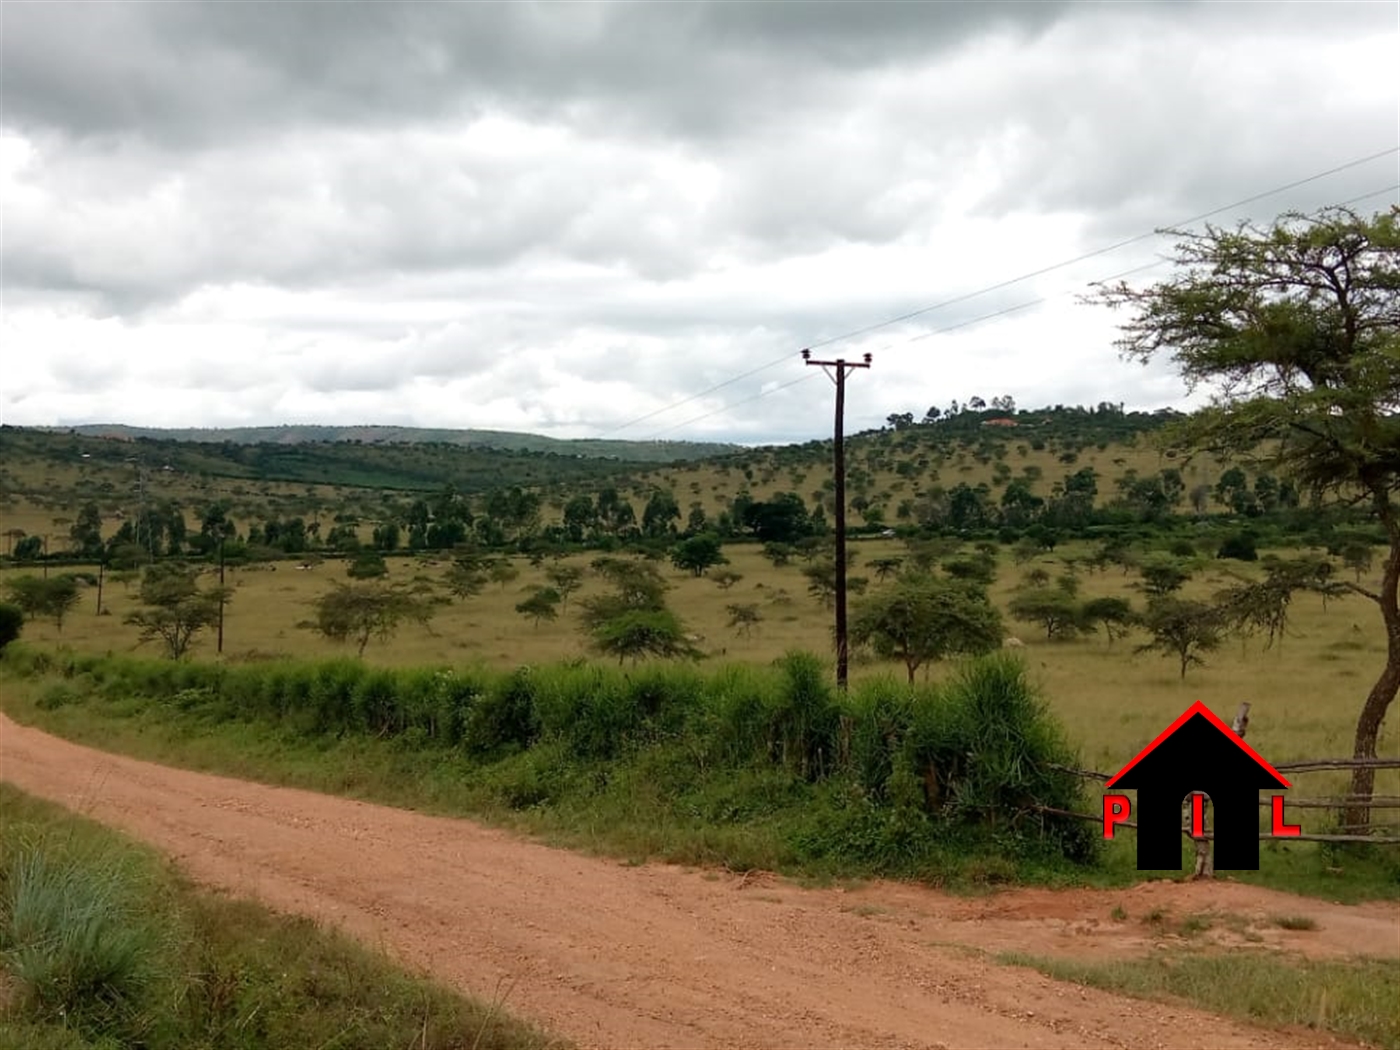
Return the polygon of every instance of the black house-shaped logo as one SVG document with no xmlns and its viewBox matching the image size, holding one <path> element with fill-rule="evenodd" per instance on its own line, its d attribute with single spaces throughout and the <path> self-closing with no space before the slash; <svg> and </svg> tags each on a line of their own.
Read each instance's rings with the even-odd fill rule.
<svg viewBox="0 0 1400 1050">
<path fill-rule="evenodd" d="M 1213 803 L 1215 814 L 1215 865 L 1216 869 L 1256 870 L 1259 866 L 1259 790 L 1289 788 L 1289 782 L 1201 702 L 1194 704 L 1105 784 L 1107 788 L 1136 789 L 1137 855 L 1139 869 L 1180 870 L 1182 865 L 1182 807 L 1187 794 L 1203 791 Z"/>
</svg>

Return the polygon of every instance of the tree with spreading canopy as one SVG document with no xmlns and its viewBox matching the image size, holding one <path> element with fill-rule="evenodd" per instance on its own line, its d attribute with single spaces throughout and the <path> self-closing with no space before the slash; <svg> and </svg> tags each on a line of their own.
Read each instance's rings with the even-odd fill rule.
<svg viewBox="0 0 1400 1050">
<path fill-rule="evenodd" d="M 51 617 L 60 634 L 65 617 L 80 601 L 77 579 L 67 574 L 48 577 L 25 575 L 13 578 L 6 583 L 6 588 L 14 604 L 30 617 Z"/>
<path fill-rule="evenodd" d="M 1344 207 L 1327 208 L 1314 215 L 1286 213 L 1265 229 L 1246 222 L 1232 229 L 1209 226 L 1201 233 L 1171 231 L 1177 238 L 1173 276 L 1142 289 L 1119 283 L 1100 287 L 1091 300 L 1131 311 L 1118 344 L 1126 356 L 1148 363 L 1168 355 L 1193 390 L 1205 385 L 1214 395 L 1208 408 L 1171 425 L 1168 439 L 1177 447 L 1213 454 L 1296 483 L 1323 503 L 1366 507 L 1381 525 L 1389 542 L 1378 587 L 1350 581 L 1345 586 L 1375 603 L 1388 637 L 1385 663 L 1360 708 L 1352 750 L 1358 759 L 1373 758 L 1383 722 L 1400 686 L 1400 501 L 1400 206 L 1366 217 Z M 1357 768 L 1352 775 L 1351 794 L 1365 800 L 1374 791 L 1374 768 Z M 1346 824 L 1368 824 L 1370 809 L 1360 802 L 1346 811 Z"/>
<path fill-rule="evenodd" d="M 402 587 L 375 581 L 347 584 L 336 583 L 314 602 L 316 617 L 311 625 L 330 640 L 343 643 L 352 642 L 357 645 L 357 655 L 362 656 L 370 638 L 376 636 L 385 641 L 390 639 L 405 619 L 426 625 L 434 610 L 433 605 Z"/>
<path fill-rule="evenodd" d="M 906 577 L 892 587 L 877 592 L 855 612 L 850 633 L 855 644 L 868 644 L 883 658 L 896 658 L 904 662 L 910 684 L 919 666 L 955 655 L 988 652 L 1001 646 L 1004 632 L 1001 618 L 982 588 L 968 582 L 933 576 Z"/>
<path fill-rule="evenodd" d="M 138 594 L 143 608 L 128 615 L 124 621 L 141 629 L 140 639 L 142 643 L 158 639 L 164 645 L 166 653 L 173 661 L 184 658 L 199 633 L 218 623 L 221 607 L 228 605 L 231 593 L 229 589 L 216 587 L 201 591 L 198 586 L 197 571 L 176 563 L 154 563 L 146 569 Z"/>
</svg>

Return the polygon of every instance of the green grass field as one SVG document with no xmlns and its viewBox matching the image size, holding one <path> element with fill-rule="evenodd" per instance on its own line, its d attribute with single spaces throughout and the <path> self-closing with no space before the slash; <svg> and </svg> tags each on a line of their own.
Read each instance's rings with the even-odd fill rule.
<svg viewBox="0 0 1400 1050">
<path fill-rule="evenodd" d="M 1241 700 L 1253 704 L 1249 741 L 1273 761 L 1348 755 L 1359 705 L 1384 662 L 1383 629 L 1373 604 L 1357 595 L 1324 603 L 1317 595 L 1301 594 L 1294 601 L 1288 636 L 1266 652 L 1260 639 L 1228 641 L 1181 681 L 1173 661 L 1152 653 L 1134 654 L 1140 633 L 1110 644 L 1100 635 L 1070 642 L 1047 642 L 1032 624 L 1007 623 L 1025 643 L 1029 667 L 1091 768 L 1114 771 L 1192 702 L 1200 700 L 1227 719 Z M 791 648 L 830 653 L 832 613 L 806 592 L 799 562 L 777 570 L 751 545 L 730 545 L 725 552 L 742 579 L 725 591 L 712 581 L 664 568 L 672 589 L 667 598 L 713 663 L 768 663 Z M 364 659 L 388 666 L 484 664 L 498 669 L 589 656 L 575 613 L 579 599 L 603 586 L 592 576 L 557 620 L 535 626 L 513 610 L 526 591 L 545 582 L 542 571 L 521 560 L 519 578 L 503 587 L 492 583 L 482 595 L 441 606 L 427 630 L 405 625 L 389 643 L 371 639 Z M 310 603 L 336 580 L 345 581 L 344 562 L 329 560 L 303 571 L 292 562 L 231 572 L 234 597 L 225 617 L 225 660 L 277 657 L 313 658 L 353 653 L 297 625 L 311 617 Z M 88 589 L 60 633 L 51 622 L 35 621 L 25 626 L 25 641 L 41 647 L 68 646 L 80 652 L 130 652 L 137 646 L 137 630 L 122 620 L 136 606 L 136 587 L 109 584 L 103 596 L 109 615 L 96 615 L 96 592 Z M 1076 550 L 1064 548 L 1019 568 L 1004 556 L 992 595 L 1003 609 L 1022 575 L 1038 565 L 1057 575 Z M 1122 595 L 1142 606 L 1133 579 L 1112 568 L 1103 573 L 1081 573 L 1083 596 Z M 1255 572 L 1242 562 L 1211 561 L 1184 590 L 1205 597 L 1228 582 L 1224 572 Z M 447 563 L 405 558 L 389 560 L 391 580 L 439 579 Z M 746 638 L 727 626 L 726 604 L 757 603 L 764 621 Z M 870 575 L 872 590 L 881 586 L 865 566 L 875 558 L 904 553 L 893 541 L 860 542 L 854 575 Z M 857 654 L 851 670 L 854 679 L 901 672 L 903 666 Z M 1309 774 L 1308 794 L 1323 794 L 1345 782 L 1341 775 Z M 1381 740 L 1381 753 L 1394 753 L 1400 740 L 1392 721 Z M 192 651 L 197 660 L 214 656 L 213 636 L 206 633 Z M 18 571 L 0 572 L 0 587 Z M 590 557 L 571 559 L 585 570 Z"/>
</svg>

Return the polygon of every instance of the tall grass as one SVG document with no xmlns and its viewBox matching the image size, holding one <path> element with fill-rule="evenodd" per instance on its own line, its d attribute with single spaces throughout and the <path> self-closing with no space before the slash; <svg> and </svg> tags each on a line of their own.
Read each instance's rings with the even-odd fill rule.
<svg viewBox="0 0 1400 1050">
<path fill-rule="evenodd" d="M 0 1046 L 167 1050 L 302 1050 L 309 1047 L 372 1048 L 399 1046 L 453 1050 L 547 1046 L 546 1037 L 483 1004 L 476 1004 L 394 969 L 389 962 L 308 921 L 280 917 L 250 903 L 202 895 L 164 866 L 155 854 L 110 831 L 0 784 L 0 983 Z"/>
<path fill-rule="evenodd" d="M 478 668 L 384 669 L 349 661 L 219 665 L 110 657 L 39 658 L 23 650 L 5 664 L 11 673 L 44 681 L 36 706 L 56 711 L 69 705 L 132 716 L 144 711 L 167 725 L 260 729 L 301 745 L 381 743 L 428 772 L 437 789 L 482 806 L 521 811 L 549 807 L 595 825 L 604 813 L 635 822 L 644 808 L 657 840 L 670 837 L 662 825 L 770 824 L 768 863 L 856 864 L 866 870 L 902 874 L 929 870 L 939 851 L 981 849 L 1011 858 L 1092 864 L 1097 841 L 1088 826 L 1040 814 L 1038 807 L 1082 808 L 1078 781 L 1048 767 L 1075 762 L 1074 754 L 1016 658 L 1001 653 L 965 664 L 946 683 L 911 687 L 885 678 L 857 683 L 848 695 L 835 691 L 819 658 L 793 651 L 768 667 L 736 666 L 703 673 L 689 667 L 657 665 L 631 671 L 577 662 L 495 672 Z"/>
</svg>

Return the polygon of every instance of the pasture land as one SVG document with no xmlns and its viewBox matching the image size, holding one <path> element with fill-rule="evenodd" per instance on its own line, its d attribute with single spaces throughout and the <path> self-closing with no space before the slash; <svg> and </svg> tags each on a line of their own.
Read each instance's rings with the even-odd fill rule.
<svg viewBox="0 0 1400 1050">
<path fill-rule="evenodd" d="M 1155 653 L 1135 653 L 1140 631 L 1111 644 L 1100 634 L 1069 642 L 1048 642 L 1034 625 L 1007 620 L 1009 630 L 1025 642 L 1028 667 L 1089 768 L 1114 771 L 1196 699 L 1228 719 L 1241 700 L 1254 704 L 1249 741 L 1272 761 L 1350 755 L 1356 713 L 1384 661 L 1385 637 L 1373 604 L 1357 595 L 1324 601 L 1315 594 L 1300 594 L 1294 599 L 1287 636 L 1266 652 L 1262 639 L 1230 640 L 1181 680 L 1174 662 Z M 591 657 L 575 613 L 580 599 L 604 587 L 591 573 L 556 621 L 535 625 L 514 610 L 529 590 L 546 583 L 543 570 L 517 558 L 518 579 L 462 601 L 448 598 L 440 584 L 446 559 L 388 558 L 389 580 L 429 582 L 445 600 L 426 630 L 405 624 L 388 643 L 371 639 L 364 658 L 373 664 L 396 667 L 478 664 L 497 669 Z M 775 569 L 752 544 L 727 546 L 728 567 L 743 578 L 726 590 L 710 579 L 663 568 L 672 587 L 667 598 L 712 663 L 767 664 L 791 649 L 830 654 L 832 613 L 806 592 L 800 561 Z M 299 625 L 312 619 L 311 602 L 334 581 L 345 581 L 345 563 L 331 558 L 307 570 L 287 561 L 229 571 L 234 597 L 226 612 L 224 660 L 241 661 L 283 657 L 309 659 L 354 654 Z M 63 646 L 85 653 L 159 652 L 149 646 L 137 649 L 137 629 L 122 621 L 137 606 L 136 586 L 107 583 L 103 597 L 106 614 L 96 615 L 96 594 L 90 587 L 60 631 L 48 621 L 26 623 L 24 641 L 43 648 Z M 1038 566 L 1057 576 L 1081 549 L 1066 546 L 1021 567 L 1003 555 L 991 594 L 1003 612 L 1021 577 Z M 1142 606 L 1135 578 L 1113 568 L 1097 574 L 1079 570 L 1082 596 L 1121 595 Z M 1256 574 L 1249 563 L 1211 560 L 1204 565 L 1182 593 L 1205 597 L 1231 581 L 1226 573 Z M 905 554 L 898 543 L 876 540 L 854 544 L 858 559 L 851 575 L 869 577 L 871 593 L 882 586 L 868 566 L 874 559 Z M 904 673 L 902 666 L 857 652 L 852 663 L 852 680 Z M 746 636 L 727 626 L 726 605 L 757 604 L 763 621 Z M 1309 795 L 1342 789 L 1344 774 L 1310 774 Z M 192 649 L 195 660 L 214 657 L 213 633 L 205 633 Z M 1400 737 L 1392 719 L 1380 742 L 1381 753 L 1395 753 Z M 919 674 L 937 680 L 945 669 L 936 666 Z M 591 555 L 567 559 L 587 571 Z M 0 571 L 0 588 L 21 570 Z"/>
</svg>

